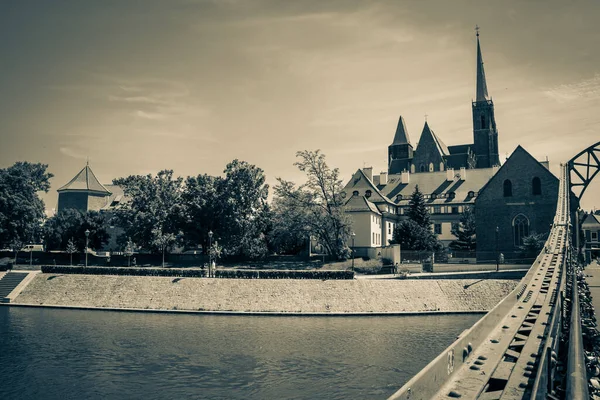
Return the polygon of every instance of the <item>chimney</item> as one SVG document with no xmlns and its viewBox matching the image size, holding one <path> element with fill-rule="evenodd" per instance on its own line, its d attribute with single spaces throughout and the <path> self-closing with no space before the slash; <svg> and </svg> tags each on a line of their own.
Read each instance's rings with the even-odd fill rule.
<svg viewBox="0 0 600 400">
<path fill-rule="evenodd" d="M 373 180 L 373 168 L 371 167 L 364 167 L 363 170 L 363 172 L 366 176 L 372 183 Z"/>
<path fill-rule="evenodd" d="M 408 184 L 410 180 L 410 172 L 409 172 L 405 170 L 401 173 L 401 183 L 404 184 Z"/>
<path fill-rule="evenodd" d="M 380 185 L 387 185 L 387 183 L 388 177 L 387 172 L 383 171 L 381 172 L 380 173 L 380 177 L 379 181 Z"/>
<path fill-rule="evenodd" d="M 460 170 L 460 180 L 466 180 L 467 176 L 466 172 L 466 168 L 465 167 L 461 167 Z"/>
<path fill-rule="evenodd" d="M 448 168 L 446 171 L 446 180 L 449 181 L 453 181 L 454 179 L 454 169 L 452 168 Z"/>
</svg>

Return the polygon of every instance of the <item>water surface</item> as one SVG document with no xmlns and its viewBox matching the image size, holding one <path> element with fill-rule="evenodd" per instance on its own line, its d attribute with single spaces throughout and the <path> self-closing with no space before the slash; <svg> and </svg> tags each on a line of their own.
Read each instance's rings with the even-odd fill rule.
<svg viewBox="0 0 600 400">
<path fill-rule="evenodd" d="M 451 343 L 458 334 L 475 323 L 481 315 L 416 316 L 396 317 L 296 317 L 188 315 L 0 307 L 0 399 L 281 399 L 382 399 L 390 395 Z"/>
</svg>

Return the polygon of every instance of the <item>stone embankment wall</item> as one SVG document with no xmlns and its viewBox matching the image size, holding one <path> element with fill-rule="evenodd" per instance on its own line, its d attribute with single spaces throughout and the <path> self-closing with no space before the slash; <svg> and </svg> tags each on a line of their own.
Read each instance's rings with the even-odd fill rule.
<svg viewBox="0 0 600 400">
<path fill-rule="evenodd" d="M 38 274 L 16 298 L 12 303 L 36 305 L 168 310 L 258 312 L 281 313 L 374 313 L 483 311 L 491 309 L 517 285 L 518 281 L 506 280 L 371 280 L 361 279 L 348 281 L 294 280 L 262 280 L 148 277 Z"/>
</svg>

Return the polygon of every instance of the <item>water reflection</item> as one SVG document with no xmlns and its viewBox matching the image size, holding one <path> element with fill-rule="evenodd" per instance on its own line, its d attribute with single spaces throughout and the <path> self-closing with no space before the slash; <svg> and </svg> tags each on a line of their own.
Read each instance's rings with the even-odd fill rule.
<svg viewBox="0 0 600 400">
<path fill-rule="evenodd" d="M 272 399 L 287 398 L 291 399 L 384 398 L 390 395 L 453 341 L 457 334 L 476 322 L 478 315 L 391 317 L 256 317 L 104 312 L 0 307 L 0 355 L 0 399 L 42 398 L 47 399 Z"/>
</svg>

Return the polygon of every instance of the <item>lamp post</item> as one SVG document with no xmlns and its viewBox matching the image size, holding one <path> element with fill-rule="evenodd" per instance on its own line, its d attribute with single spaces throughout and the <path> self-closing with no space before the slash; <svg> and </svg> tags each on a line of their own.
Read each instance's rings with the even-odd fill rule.
<svg viewBox="0 0 600 400">
<path fill-rule="evenodd" d="M 497 225 L 495 230 L 496 248 L 496 272 L 500 271 L 499 270 L 499 245 L 498 240 L 499 232 L 499 228 Z"/>
<path fill-rule="evenodd" d="M 352 270 L 354 273 L 354 264 L 355 252 L 354 248 L 355 244 L 354 243 L 356 234 L 353 232 L 351 233 L 352 243 L 351 255 L 352 257 Z"/>
<path fill-rule="evenodd" d="M 86 229 L 85 234 L 86 239 L 85 250 L 85 266 L 87 269 L 88 261 L 88 250 L 89 236 L 90 232 L 89 229 Z"/>
<path fill-rule="evenodd" d="M 208 233 L 209 243 L 208 249 L 209 257 L 209 277 L 211 277 L 212 273 L 212 241 L 213 233 L 211 229 Z"/>
</svg>

